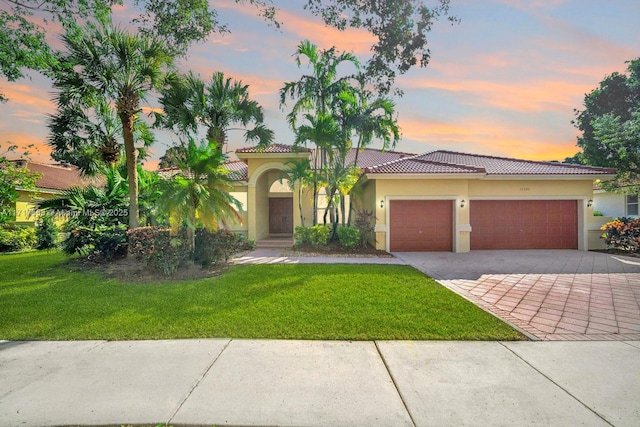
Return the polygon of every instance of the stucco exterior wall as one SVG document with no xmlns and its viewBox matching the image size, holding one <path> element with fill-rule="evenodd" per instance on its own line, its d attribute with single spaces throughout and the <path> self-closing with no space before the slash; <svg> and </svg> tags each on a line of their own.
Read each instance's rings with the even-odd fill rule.
<svg viewBox="0 0 640 427">
<path fill-rule="evenodd" d="M 605 216 L 613 217 L 614 218 L 626 216 L 626 197 L 624 194 L 620 194 L 603 192 L 594 192 L 594 209 L 601 212 Z"/>
<path fill-rule="evenodd" d="M 374 192 L 375 197 L 373 202 L 376 210 L 376 244 L 378 249 L 389 250 L 389 230 L 388 226 L 389 204 L 392 200 L 411 199 L 429 199 L 452 200 L 454 204 L 453 232 L 454 234 L 454 252 L 468 252 L 470 248 L 471 231 L 470 220 L 470 204 L 475 200 L 543 199 L 574 200 L 578 203 L 578 248 L 585 250 L 589 248 L 588 219 L 592 217 L 593 209 L 587 206 L 587 201 L 593 198 L 592 180 L 537 180 L 533 179 L 513 180 L 463 179 L 408 179 L 376 178 L 369 181 L 368 186 L 375 182 Z M 380 200 L 384 200 L 384 207 L 380 208 Z M 371 199 L 367 202 L 371 206 Z"/>
</svg>

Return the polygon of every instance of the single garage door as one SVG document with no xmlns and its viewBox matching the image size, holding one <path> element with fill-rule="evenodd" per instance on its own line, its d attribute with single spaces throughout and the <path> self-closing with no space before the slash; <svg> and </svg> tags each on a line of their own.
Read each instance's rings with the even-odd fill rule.
<svg viewBox="0 0 640 427">
<path fill-rule="evenodd" d="M 391 200 L 390 205 L 390 250 L 399 252 L 416 251 L 452 251 L 453 233 L 452 229 L 453 219 L 453 201 L 449 200 Z"/>
<path fill-rule="evenodd" d="M 476 200 L 470 202 L 471 244 L 471 249 L 577 249 L 577 202 L 573 200 Z"/>
</svg>

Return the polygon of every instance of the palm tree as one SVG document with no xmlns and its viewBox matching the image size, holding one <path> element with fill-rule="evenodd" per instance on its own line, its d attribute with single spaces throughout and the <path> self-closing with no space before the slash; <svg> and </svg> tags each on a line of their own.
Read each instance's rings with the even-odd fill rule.
<svg viewBox="0 0 640 427">
<path fill-rule="evenodd" d="M 339 94 L 350 87 L 356 75 L 350 74 L 338 77 L 339 69 L 342 65 L 352 64 L 358 72 L 360 65 L 356 57 L 350 53 L 336 53 L 335 46 L 327 50 L 320 50 L 308 40 L 304 40 L 299 45 L 295 54 L 296 64 L 300 67 L 305 58 L 312 73 L 304 75 L 297 81 L 285 83 L 284 87 L 280 90 L 280 102 L 283 107 L 289 98 L 296 101 L 287 117 L 291 127 L 297 133 L 296 141 L 312 141 L 316 146 L 314 165 L 314 224 L 317 224 L 317 198 L 320 173 L 333 159 L 333 145 L 340 140 L 339 136 L 340 130 L 333 117 L 334 110 Z M 304 125 L 298 128 L 297 122 L 300 117 L 306 119 L 311 125 Z M 330 139 L 326 139 L 329 133 L 333 134 Z M 331 132 L 326 131 L 331 127 Z"/>
<path fill-rule="evenodd" d="M 301 125 L 297 128 L 294 142 L 294 146 L 298 146 L 310 142 L 314 143 L 317 149 L 314 153 L 314 165 L 312 169 L 313 187 L 313 226 L 318 223 L 317 211 L 318 201 L 318 196 L 322 183 L 327 181 L 326 173 L 322 177 L 323 168 L 321 164 L 319 152 L 323 151 L 330 154 L 330 158 L 333 159 L 332 143 L 340 138 L 340 130 L 335 121 L 331 115 L 313 115 L 308 113 L 304 115 L 307 123 Z"/>
<path fill-rule="evenodd" d="M 289 187 L 293 192 L 297 184 L 298 192 L 298 196 L 301 224 L 304 228 L 304 218 L 302 205 L 303 189 L 307 187 L 312 179 L 312 171 L 309 169 L 311 164 L 309 159 L 305 159 L 298 161 L 290 160 L 285 163 L 289 167 L 282 171 L 280 180 L 281 184 L 283 179 L 288 179 Z"/>
<path fill-rule="evenodd" d="M 223 72 L 215 72 L 208 83 L 203 82 L 200 78 L 192 73 L 172 79 L 163 92 L 160 101 L 165 114 L 156 114 L 157 122 L 166 128 L 174 128 L 183 133 L 191 132 L 197 133 L 199 126 L 205 126 L 208 142 L 221 150 L 227 141 L 227 135 L 230 130 L 245 130 L 245 140 L 255 142 L 259 146 L 268 146 L 273 140 L 274 133 L 263 124 L 263 108 L 255 101 L 249 97 L 249 86 L 230 78 L 225 78 Z M 248 128 L 249 124 L 254 124 L 253 128 Z M 232 128 L 239 124 L 242 128 Z"/>
<path fill-rule="evenodd" d="M 60 68 L 55 70 L 54 87 L 60 91 L 56 98 L 59 112 L 67 105 L 78 102 L 89 108 L 102 101 L 114 105 L 121 125 L 129 186 L 129 228 L 139 227 L 137 166 L 134 126 L 141 109 L 140 105 L 149 91 L 160 87 L 167 72 L 174 62 L 161 43 L 151 39 L 130 34 L 113 26 L 109 19 L 105 18 L 97 24 L 89 23 L 84 27 L 70 26 L 62 37 L 65 53 L 60 53 Z"/>
<path fill-rule="evenodd" d="M 197 146 L 195 138 L 189 137 L 187 141 L 182 143 L 178 148 L 175 159 L 179 172 L 169 180 L 165 181 L 160 206 L 168 215 L 170 223 L 174 229 L 186 222 L 187 228 L 187 241 L 189 245 L 189 251 L 193 252 L 195 245 L 195 229 L 198 222 L 208 229 L 217 229 L 219 221 L 226 226 L 228 221 L 241 222 L 243 218 L 237 213 L 241 208 L 241 203 L 228 193 L 233 189 L 229 176 L 229 171 L 223 166 L 226 159 L 225 155 L 206 141 Z"/>
</svg>

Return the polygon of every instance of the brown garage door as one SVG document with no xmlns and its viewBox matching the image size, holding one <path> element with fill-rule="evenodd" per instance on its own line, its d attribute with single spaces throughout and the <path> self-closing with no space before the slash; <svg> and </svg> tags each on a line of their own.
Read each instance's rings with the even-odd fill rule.
<svg viewBox="0 0 640 427">
<path fill-rule="evenodd" d="M 452 251 L 453 234 L 452 230 L 453 216 L 453 202 L 449 200 L 391 200 L 390 205 L 390 251 Z"/>
<path fill-rule="evenodd" d="M 477 200 L 470 202 L 470 220 L 472 228 L 471 237 L 471 249 L 577 249 L 577 202 L 573 200 L 510 200 L 506 201 L 490 200 Z"/>
</svg>

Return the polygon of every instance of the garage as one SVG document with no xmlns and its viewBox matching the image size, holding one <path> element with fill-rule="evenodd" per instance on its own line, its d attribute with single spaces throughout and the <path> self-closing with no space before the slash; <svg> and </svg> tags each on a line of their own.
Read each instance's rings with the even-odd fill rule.
<svg viewBox="0 0 640 427">
<path fill-rule="evenodd" d="M 390 250 L 399 252 L 422 251 L 453 251 L 453 201 L 449 200 L 391 200 L 389 206 Z"/>
<path fill-rule="evenodd" d="M 472 229 L 470 242 L 471 250 L 494 249 L 578 249 L 578 225 L 577 204 L 576 200 L 472 200 L 470 204 L 470 221 Z"/>
</svg>

